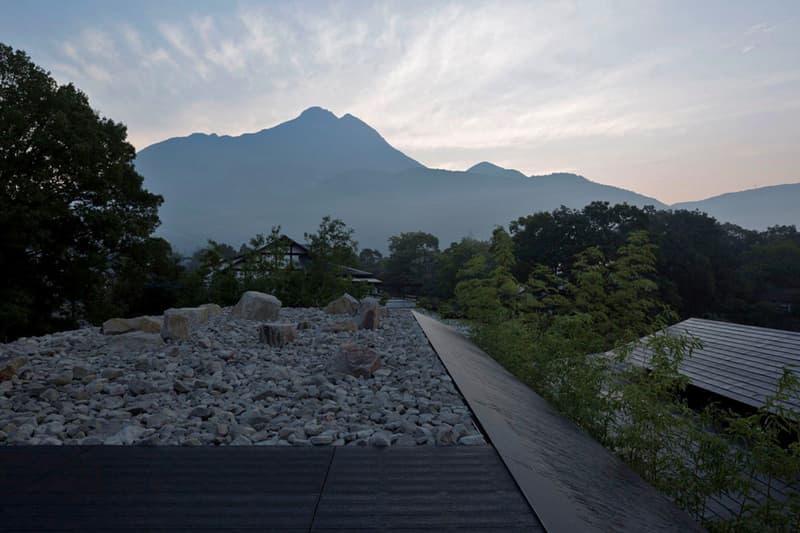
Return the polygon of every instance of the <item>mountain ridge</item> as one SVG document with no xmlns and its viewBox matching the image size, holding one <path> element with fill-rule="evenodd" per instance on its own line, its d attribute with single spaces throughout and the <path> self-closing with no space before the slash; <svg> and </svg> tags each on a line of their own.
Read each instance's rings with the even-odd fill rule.
<svg viewBox="0 0 800 533">
<path fill-rule="evenodd" d="M 521 172 L 484 161 L 460 172 L 429 168 L 392 146 L 376 129 L 349 113 L 339 117 L 327 109 L 313 106 L 289 121 L 255 132 L 234 136 L 200 133 L 166 139 L 139 151 L 134 164 L 145 179 L 145 187 L 165 197 L 160 213 L 162 225 L 157 232 L 180 250 L 188 252 L 210 239 L 237 244 L 280 223 L 287 233 L 299 235 L 313 229 L 325 213 L 342 219 L 354 229 L 361 245 L 385 250 L 387 237 L 405 231 L 427 231 L 439 236 L 443 245 L 469 234 L 486 238 L 493 227 L 537 211 L 549 211 L 562 205 L 578 209 L 595 200 L 665 209 L 670 207 L 654 198 L 614 186 L 602 184 L 570 172 L 526 176 Z"/>
</svg>

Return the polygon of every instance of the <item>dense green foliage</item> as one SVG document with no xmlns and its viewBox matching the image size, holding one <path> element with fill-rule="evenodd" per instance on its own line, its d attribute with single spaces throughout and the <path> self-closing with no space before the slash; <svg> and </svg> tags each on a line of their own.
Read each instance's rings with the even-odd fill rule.
<svg viewBox="0 0 800 533">
<path fill-rule="evenodd" d="M 71 325 L 80 317 L 95 319 L 109 312 L 125 312 L 142 305 L 143 290 L 149 279 L 175 267 L 166 262 L 166 242 L 148 239 L 158 222 L 157 209 L 162 199 L 142 189 L 142 179 L 133 168 L 134 149 L 126 140 L 126 126 L 101 117 L 90 107 L 87 96 L 72 85 L 58 85 L 47 72 L 33 64 L 25 53 L 0 44 L 0 275 L 4 281 L 0 290 L 0 339 L 25 334 L 36 334 Z M 122 295 L 132 295 L 132 301 L 117 300 Z"/>
<path fill-rule="evenodd" d="M 728 320 L 761 326 L 800 330 L 800 239 L 800 233 L 792 226 L 775 227 L 763 232 L 751 231 L 729 224 L 722 224 L 702 212 L 664 211 L 595 202 L 579 210 L 563 208 L 549 213 L 538 213 L 518 219 L 509 226 L 514 239 L 517 264 L 513 273 L 520 279 L 526 279 L 537 265 L 543 265 L 555 273 L 571 279 L 574 264 L 580 252 L 595 247 L 607 256 L 621 246 L 632 232 L 646 230 L 655 246 L 656 264 L 652 280 L 657 283 L 661 300 L 677 312 L 681 318 L 700 317 Z"/>
<path fill-rule="evenodd" d="M 616 246 L 601 243 L 583 249 L 564 262 L 563 271 L 539 264 L 529 264 L 527 281 L 521 282 L 512 274 L 517 267 L 510 236 L 500 227 L 494 231 L 488 259 L 481 254 L 466 263 L 457 276 L 461 279 L 455 289 L 456 308 L 471 321 L 475 339 L 484 349 L 632 467 L 708 527 L 718 531 L 794 531 L 800 523 L 800 500 L 796 484 L 800 482 L 800 421 L 797 414 L 784 409 L 781 400 L 800 397 L 796 380 L 788 372 L 772 400 L 761 410 L 752 414 L 723 411 L 712 405 L 700 413 L 689 408 L 685 398 L 687 381 L 677 367 L 699 345 L 692 339 L 664 334 L 660 328 L 675 317 L 659 300 L 657 248 L 643 230 L 632 231 Z M 729 497 L 740 503 L 733 517 L 724 521 L 706 519 L 710 498 Z M 649 371 L 630 363 L 630 353 L 641 336 L 652 355 Z M 774 496 L 768 488 L 787 483 L 794 484 L 786 501 Z"/>
</svg>

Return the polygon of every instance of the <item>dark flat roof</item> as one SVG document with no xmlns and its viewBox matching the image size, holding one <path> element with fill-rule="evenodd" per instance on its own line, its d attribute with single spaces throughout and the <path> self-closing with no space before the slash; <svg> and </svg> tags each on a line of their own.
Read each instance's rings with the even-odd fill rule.
<svg viewBox="0 0 800 533">
<path fill-rule="evenodd" d="M 692 318 L 666 328 L 670 333 L 688 335 L 700 340 L 703 347 L 694 350 L 690 357 L 682 362 L 679 369 L 694 386 L 757 408 L 763 407 L 767 397 L 774 395 L 785 366 L 800 377 L 800 333 L 696 318 Z M 632 355 L 633 361 L 646 367 L 650 357 L 648 348 L 639 346 Z M 786 406 L 800 413 L 800 401 L 792 400 Z"/>
<path fill-rule="evenodd" d="M 0 530 L 31 531 L 249 531 L 426 531 L 543 531 L 536 517 L 492 447 L 343 448 L 241 447 L 64 447 L 32 446 L 24 447 L 0 447 Z"/>
<path fill-rule="evenodd" d="M 689 516 L 573 423 L 560 415 L 543 399 L 454 329 L 424 315 L 413 313 L 486 434 L 513 476 L 526 498 L 548 532 L 606 531 L 657 532 L 703 531 Z"/>
</svg>

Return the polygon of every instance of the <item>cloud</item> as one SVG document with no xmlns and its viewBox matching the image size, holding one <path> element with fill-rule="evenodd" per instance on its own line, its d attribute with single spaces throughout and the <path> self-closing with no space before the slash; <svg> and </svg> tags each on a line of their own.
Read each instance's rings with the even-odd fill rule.
<svg viewBox="0 0 800 533">
<path fill-rule="evenodd" d="M 401 3 L 244 4 L 227 12 L 198 8 L 155 19 L 142 18 L 119 24 L 117 33 L 104 28 L 84 28 L 66 41 L 59 52 L 57 70 L 88 92 L 94 104 L 128 125 L 131 139 L 139 149 L 168 137 L 202 131 L 233 135 L 262 129 L 291 118 L 310 105 L 322 105 L 340 114 L 350 112 L 372 125 L 393 144 L 432 165 L 462 168 L 481 159 L 494 159 L 527 172 L 578 167 L 579 153 L 563 147 L 580 146 L 591 155 L 596 145 L 626 147 L 667 142 L 701 145 L 708 139 L 691 136 L 699 129 L 781 109 L 794 114 L 800 73 L 773 56 L 754 73 L 751 61 L 740 58 L 758 48 L 765 52 L 782 30 L 777 22 L 760 22 L 744 29 L 740 20 L 730 31 L 676 22 L 666 34 L 662 14 L 635 3 L 626 7 L 564 2 L 537 3 L 508 1 L 499 6 L 489 2 Z M 547 155 L 558 147 L 559 158 Z"/>
</svg>

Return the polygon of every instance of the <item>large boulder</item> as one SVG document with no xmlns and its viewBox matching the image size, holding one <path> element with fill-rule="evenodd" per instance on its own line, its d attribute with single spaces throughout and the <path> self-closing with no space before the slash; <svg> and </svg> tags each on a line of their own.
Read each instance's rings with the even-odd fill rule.
<svg viewBox="0 0 800 533">
<path fill-rule="evenodd" d="M 346 314 L 351 315 L 355 314 L 358 309 L 359 301 L 349 294 L 345 293 L 345 294 L 332 301 L 325 307 L 324 311 L 329 314 Z"/>
<path fill-rule="evenodd" d="M 135 331 L 140 331 L 150 333 L 159 333 L 161 329 L 161 318 L 149 316 L 141 316 L 132 318 L 113 318 L 106 321 L 102 324 L 102 333 L 108 335 L 115 335 Z"/>
<path fill-rule="evenodd" d="M 259 335 L 260 341 L 275 347 L 281 347 L 295 340 L 297 332 L 297 324 L 293 323 L 266 323 L 259 326 Z"/>
<path fill-rule="evenodd" d="M 199 305 L 199 309 L 205 310 L 206 314 L 206 319 L 210 319 L 210 318 L 218 316 L 222 314 L 222 308 L 218 304 L 210 303 Z"/>
<path fill-rule="evenodd" d="M 379 354 L 371 348 L 355 344 L 343 344 L 340 349 L 332 365 L 335 372 L 352 375 L 356 377 L 371 377 L 375 371 L 381 368 L 382 364 Z"/>
<path fill-rule="evenodd" d="M 282 304 L 279 299 L 272 295 L 267 294 L 255 291 L 248 291 L 243 294 L 238 302 L 232 309 L 230 314 L 232 317 L 250 320 L 267 321 L 271 321 L 277 319 Z"/>
<path fill-rule="evenodd" d="M 362 300 L 358 308 L 357 326 L 361 329 L 377 329 L 381 326 L 382 313 L 379 305 L 379 301 L 375 298 L 369 297 Z"/>
<path fill-rule="evenodd" d="M 189 340 L 192 322 L 192 313 L 187 313 L 180 309 L 169 309 L 164 312 L 162 327 L 160 332 L 161 336 L 164 340 Z"/>
<path fill-rule="evenodd" d="M 167 312 L 173 315 L 179 314 L 185 316 L 191 325 L 195 325 L 205 323 L 209 318 L 211 310 L 205 303 L 205 305 L 198 307 L 172 308 L 165 311 L 165 317 Z"/>
</svg>

